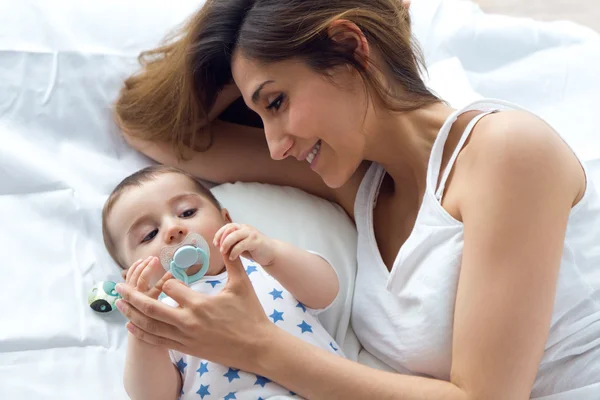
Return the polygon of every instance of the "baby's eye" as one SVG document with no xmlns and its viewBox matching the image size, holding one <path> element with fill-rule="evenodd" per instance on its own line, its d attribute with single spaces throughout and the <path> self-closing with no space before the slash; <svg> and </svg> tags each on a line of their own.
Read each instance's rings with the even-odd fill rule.
<svg viewBox="0 0 600 400">
<path fill-rule="evenodd" d="M 145 243 L 151 241 L 158 233 L 158 229 L 155 229 L 149 233 L 143 238 L 142 243 Z"/>
<path fill-rule="evenodd" d="M 186 210 L 179 216 L 183 218 L 188 218 L 194 215 L 197 211 L 197 209 L 188 209 L 190 210 Z"/>
</svg>

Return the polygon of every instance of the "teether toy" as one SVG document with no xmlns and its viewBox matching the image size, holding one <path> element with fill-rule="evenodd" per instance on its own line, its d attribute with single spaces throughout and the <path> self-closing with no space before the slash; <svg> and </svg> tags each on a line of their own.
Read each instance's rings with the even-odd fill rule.
<svg viewBox="0 0 600 400">
<path fill-rule="evenodd" d="M 210 249 L 208 244 L 201 235 L 194 233 L 189 233 L 184 240 L 176 245 L 163 248 L 159 258 L 165 270 L 170 271 L 174 277 L 187 285 L 194 283 L 203 277 L 208 270 L 210 263 Z M 191 276 L 187 275 L 186 270 L 195 265 L 202 265 L 200 270 Z"/>
<path fill-rule="evenodd" d="M 122 297 L 115 290 L 116 283 L 111 281 L 100 281 L 92 288 L 88 294 L 88 303 L 93 310 L 100 313 L 107 313 L 116 309 L 116 301 Z"/>
</svg>

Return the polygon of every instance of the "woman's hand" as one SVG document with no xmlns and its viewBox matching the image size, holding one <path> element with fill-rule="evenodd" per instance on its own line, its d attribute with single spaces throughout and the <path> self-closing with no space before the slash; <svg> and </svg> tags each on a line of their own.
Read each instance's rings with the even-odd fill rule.
<svg viewBox="0 0 600 400">
<path fill-rule="evenodd" d="M 276 252 L 276 242 L 249 225 L 242 225 L 234 223 L 229 223 L 220 228 L 215 235 L 213 244 L 220 249 L 222 254 L 228 254 L 231 261 L 241 256 L 251 259 L 265 267 L 272 265 Z"/>
<path fill-rule="evenodd" d="M 223 290 L 215 296 L 208 296 L 194 291 L 175 279 L 161 280 L 155 290 L 164 292 L 178 303 L 179 307 L 171 307 L 140 292 L 128 284 L 117 284 L 117 290 L 124 299 L 117 302 L 117 307 L 130 321 L 127 325 L 128 330 L 137 338 L 147 343 L 159 345 L 221 364 L 252 372 L 256 370 L 255 357 L 269 341 L 269 337 L 277 332 L 277 328 L 269 321 L 260 304 L 249 279 L 239 259 L 230 262 L 228 257 L 224 256 L 225 263 L 228 273 L 228 280 Z"/>
</svg>

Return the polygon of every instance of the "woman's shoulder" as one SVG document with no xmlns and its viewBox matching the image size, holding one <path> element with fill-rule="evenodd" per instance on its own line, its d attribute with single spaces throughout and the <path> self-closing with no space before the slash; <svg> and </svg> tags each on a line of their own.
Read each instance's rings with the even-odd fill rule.
<svg viewBox="0 0 600 400">
<path fill-rule="evenodd" d="M 585 175 L 581 163 L 572 150 L 557 132 L 546 122 L 532 113 L 521 110 L 508 110 L 490 114 L 480 120 L 474 128 L 457 161 L 455 175 L 465 182 L 465 190 L 474 183 L 485 185 L 490 180 L 505 179 L 509 182 L 520 179 L 554 179 L 558 181 L 569 182 L 569 187 L 565 190 L 573 190 L 576 196 L 575 203 L 585 191 Z"/>
</svg>

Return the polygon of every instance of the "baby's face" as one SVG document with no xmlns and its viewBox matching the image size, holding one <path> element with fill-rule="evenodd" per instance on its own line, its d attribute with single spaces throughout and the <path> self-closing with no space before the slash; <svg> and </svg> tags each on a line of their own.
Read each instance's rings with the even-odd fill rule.
<svg viewBox="0 0 600 400">
<path fill-rule="evenodd" d="M 220 211 L 212 202 L 198 193 L 193 182 L 185 176 L 173 173 L 161 174 L 150 181 L 144 183 L 139 187 L 128 188 L 117 201 L 107 219 L 107 226 L 121 259 L 129 266 L 137 260 L 153 256 L 159 257 L 161 251 L 164 247 L 179 244 L 191 232 L 202 235 L 210 247 L 210 265 L 207 274 L 212 275 L 220 273 L 224 267 L 223 259 L 218 249 L 212 244 L 215 233 L 225 224 L 231 221 L 225 208 Z M 188 270 L 190 275 L 198 271 L 199 267 Z"/>
</svg>

